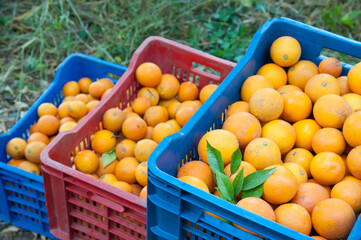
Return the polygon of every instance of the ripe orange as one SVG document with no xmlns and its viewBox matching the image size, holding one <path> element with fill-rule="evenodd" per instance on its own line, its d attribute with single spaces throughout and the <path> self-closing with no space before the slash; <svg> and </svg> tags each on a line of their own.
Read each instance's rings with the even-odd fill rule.
<svg viewBox="0 0 361 240">
<path fill-rule="evenodd" d="M 99 164 L 98 158 L 94 152 L 90 150 L 85 150 L 81 151 L 76 155 L 74 159 L 74 163 L 76 167 L 76 169 L 84 173 L 85 173 L 89 174 L 94 173 L 97 171 Z"/>
<path fill-rule="evenodd" d="M 40 168 L 38 164 L 34 164 L 34 163 L 28 161 L 24 161 L 24 162 L 19 163 L 19 165 L 17 165 L 17 168 L 21 169 L 25 171 L 39 175 L 40 175 Z"/>
<path fill-rule="evenodd" d="M 310 169 L 311 174 L 314 179 L 321 184 L 328 185 L 333 185 L 341 181 L 345 174 L 345 165 L 343 159 L 338 155 L 332 152 L 322 152 L 318 154 L 311 160 Z"/>
<path fill-rule="evenodd" d="M 158 91 L 154 88 L 142 87 L 137 94 L 137 97 L 146 97 L 150 99 L 152 107 L 158 104 L 159 100 L 159 95 Z"/>
<path fill-rule="evenodd" d="M 225 174 L 228 176 L 232 183 L 234 180 L 234 179 L 236 176 L 241 170 L 243 167 L 244 173 L 244 177 L 245 177 L 254 172 L 256 172 L 256 168 L 252 165 L 249 163 L 245 161 L 241 161 L 241 163 L 237 171 L 232 175 L 231 174 L 231 167 L 230 169 L 231 164 L 228 164 L 224 169 Z"/>
<path fill-rule="evenodd" d="M 331 75 L 336 78 L 337 77 L 341 74 L 342 70 L 342 65 L 340 61 L 335 58 L 331 57 L 330 57 L 323 59 L 320 63 L 318 69 L 319 69 L 319 73 L 326 73 Z"/>
<path fill-rule="evenodd" d="M 98 159 L 99 165 L 98 163 L 98 168 L 96 172 L 97 175 L 100 176 L 104 175 L 105 174 L 114 174 L 116 166 L 119 161 L 120 160 L 116 159 L 105 167 L 104 169 L 103 165 L 103 161 L 101 155 Z"/>
<path fill-rule="evenodd" d="M 311 176 L 310 169 L 310 164 L 313 157 L 312 153 L 309 151 L 305 149 L 299 148 L 293 148 L 285 157 L 284 162 L 286 163 L 290 162 L 291 163 L 297 163 L 301 165 L 305 170 L 307 174 L 307 176 Z"/>
<path fill-rule="evenodd" d="M 155 64 L 150 62 L 146 62 L 139 65 L 136 70 L 136 78 L 139 83 L 143 86 L 148 87 L 154 87 L 158 85 L 161 81 L 162 76 L 162 72 L 160 68 Z"/>
<path fill-rule="evenodd" d="M 300 164 L 292 162 L 287 162 L 289 163 L 285 163 L 281 165 L 285 167 L 289 170 L 294 174 L 297 180 L 297 184 L 299 185 L 306 182 L 308 178 L 307 172 L 306 171 Z"/>
<path fill-rule="evenodd" d="M 245 112 L 239 112 L 233 114 L 226 119 L 224 123 L 222 128 L 231 132 L 237 137 L 238 142 L 241 149 L 244 150 L 245 148 L 253 139 L 261 137 L 261 132 L 262 130 L 260 122 L 252 114 Z"/>
<path fill-rule="evenodd" d="M 111 89 L 114 85 L 114 83 L 108 78 L 101 78 L 97 81 L 101 83 L 105 86 L 106 91 L 108 89 Z"/>
<path fill-rule="evenodd" d="M 169 116 L 171 119 L 175 119 L 176 118 L 176 114 L 179 109 L 181 105 L 181 103 L 177 101 L 178 102 L 174 102 L 169 105 L 167 109 Z"/>
<path fill-rule="evenodd" d="M 33 123 L 35 124 L 31 125 L 30 130 L 30 134 L 37 132 L 39 132 L 39 130 L 37 124 L 38 123 Z"/>
<path fill-rule="evenodd" d="M 51 115 L 56 116 L 58 111 L 55 105 L 51 103 L 43 103 L 41 104 L 40 104 L 37 110 L 38 116 L 40 117 L 46 115 Z"/>
<path fill-rule="evenodd" d="M 270 166 L 266 169 L 277 167 L 271 176 L 264 182 L 264 186 L 262 198 L 268 202 L 272 204 L 282 204 L 287 202 L 291 200 L 295 195 L 297 191 L 297 180 L 293 173 L 289 170 L 283 166 Z"/>
<path fill-rule="evenodd" d="M 356 220 L 355 214 L 352 208 L 344 201 L 339 199 L 332 198 L 326 199 L 318 203 L 315 207 L 312 213 L 312 220 L 313 226 L 317 233 L 322 236 L 328 239 L 335 239 L 346 238 L 350 232 Z"/>
<path fill-rule="evenodd" d="M 175 97 L 172 98 L 167 100 L 163 99 L 160 100 L 158 104 L 159 105 L 164 107 L 168 109 L 169 105 L 175 102 L 179 102 L 179 100 Z"/>
<path fill-rule="evenodd" d="M 152 139 L 152 134 L 154 127 L 150 126 L 147 126 L 147 131 L 145 136 L 144 139 Z"/>
<path fill-rule="evenodd" d="M 191 118 L 195 113 L 197 110 L 197 108 L 189 106 L 184 106 L 180 105 L 180 106 L 177 110 L 176 115 L 175 113 L 175 118 L 178 124 L 183 127 Z"/>
<path fill-rule="evenodd" d="M 51 136 L 55 134 L 58 130 L 60 126 L 60 121 L 55 116 L 49 115 L 45 115 L 41 117 L 40 117 L 37 125 L 39 129 L 39 131 L 47 135 L 47 136 Z"/>
<path fill-rule="evenodd" d="M 275 214 L 276 218 L 275 221 L 280 224 L 290 228 L 298 232 L 308 235 L 310 234 L 312 228 L 311 217 L 307 210 L 303 207 L 302 206 L 295 203 L 288 203 L 280 206 L 275 209 Z"/>
<path fill-rule="evenodd" d="M 121 159 L 117 165 L 116 166 L 115 170 L 115 174 L 118 180 L 120 181 L 124 181 L 130 184 L 138 182 L 136 180 L 135 171 L 136 173 L 136 168 L 138 167 L 139 163 L 135 158 L 131 157 L 127 157 L 122 159 Z"/>
<path fill-rule="evenodd" d="M 347 166 L 351 174 L 355 177 L 361 180 L 361 146 L 358 146 L 351 150 L 347 157 Z"/>
<path fill-rule="evenodd" d="M 245 112 L 249 113 L 249 111 L 248 102 L 243 101 L 239 101 L 230 105 L 227 110 L 226 113 L 225 117 L 226 119 L 231 115 L 235 113 L 241 112 Z"/>
<path fill-rule="evenodd" d="M 70 121 L 68 122 L 67 122 L 63 124 L 60 126 L 58 132 L 59 130 L 59 134 L 60 132 L 69 131 L 73 129 L 74 129 L 77 124 L 78 123 Z"/>
<path fill-rule="evenodd" d="M 287 73 L 288 75 L 288 83 L 292 85 L 294 85 L 298 87 L 302 90 L 304 90 L 304 88 L 308 80 L 315 75 L 319 73 L 317 65 L 310 61 L 306 60 L 301 60 L 294 65 L 289 68 Z"/>
<path fill-rule="evenodd" d="M 166 123 L 172 126 L 175 131 L 176 132 L 180 131 L 181 127 L 175 119 L 171 119 L 171 120 L 166 121 Z M 153 132 L 153 129 L 152 130 Z"/>
<path fill-rule="evenodd" d="M 276 64 L 272 63 L 269 63 L 264 65 L 258 70 L 257 75 L 261 75 L 265 77 L 270 80 L 272 84 L 274 89 L 277 89 L 281 87 L 282 86 L 287 84 L 287 74 L 285 70 L 281 67 Z"/>
<path fill-rule="evenodd" d="M 111 131 L 107 130 L 101 130 L 96 132 L 91 140 L 91 145 L 93 150 L 97 153 L 101 154 L 107 152 L 111 150 L 115 147 L 116 143 L 116 139 Z"/>
<path fill-rule="evenodd" d="M 209 193 L 209 190 L 206 183 L 200 179 L 196 177 L 192 176 L 183 176 L 178 178 L 179 180 L 191 185 L 204 191 Z"/>
<path fill-rule="evenodd" d="M 244 154 L 244 161 L 248 162 L 252 165 L 258 170 L 261 170 L 269 166 L 274 165 L 278 165 L 282 164 L 281 155 L 280 151 L 276 143 L 273 141 L 269 139 L 265 138 L 256 138 L 250 142 L 245 149 Z"/>
<path fill-rule="evenodd" d="M 313 138 L 312 143 L 312 147 L 315 153 L 317 154 L 321 152 L 333 152 L 339 155 L 340 155 L 344 152 L 346 145 L 346 143 L 341 132 L 338 130 L 334 128 L 323 128 L 316 132 Z"/>
<path fill-rule="evenodd" d="M 89 94 L 93 97 L 97 99 L 99 99 L 106 90 L 106 88 L 103 83 L 102 83 L 98 81 L 91 83 L 89 87 Z"/>
<path fill-rule="evenodd" d="M 299 185 L 298 186 L 296 194 L 290 202 L 298 204 L 302 206 L 307 210 L 310 215 L 317 203 L 325 199 L 331 198 L 330 197 L 330 193 L 324 188 L 320 185 L 316 183 L 307 182 Z"/>
<path fill-rule="evenodd" d="M 303 148 L 310 151 L 312 150 L 312 141 L 314 134 L 322 128 L 319 125 L 315 120 L 311 119 L 305 119 L 295 123 L 292 125 L 296 133 L 296 138 L 295 147 L 299 148 Z"/>
<path fill-rule="evenodd" d="M 100 176 L 99 180 L 106 183 L 111 184 L 117 181 L 118 181 L 115 175 L 113 174 L 104 174 Z"/>
<path fill-rule="evenodd" d="M 140 193 L 139 196 L 141 198 L 145 200 L 147 200 L 147 186 L 143 187 L 143 188 Z"/>
<path fill-rule="evenodd" d="M 140 162 L 148 161 L 148 159 L 150 155 L 157 146 L 158 145 L 155 141 L 148 139 L 142 139 L 135 144 L 134 149 L 135 158 Z"/>
<path fill-rule="evenodd" d="M 146 122 L 148 126 L 152 126 L 154 127 L 159 123 L 167 121 L 169 117 L 168 114 L 168 112 L 166 108 L 161 106 L 151 106 L 145 111 L 144 115 L 144 119 Z"/>
<path fill-rule="evenodd" d="M 176 133 L 176 129 L 169 124 L 164 122 L 161 123 L 157 124 L 154 128 L 152 132 L 152 138 L 155 142 L 159 144 L 164 138 L 172 134 Z"/>
<path fill-rule="evenodd" d="M 288 93 L 282 94 L 282 95 L 284 102 L 284 106 L 283 111 L 281 115 L 281 118 L 289 122 L 296 122 L 307 118 L 310 114 L 312 110 L 312 103 L 310 99 L 304 92 L 300 91 L 293 91 Z"/>
<path fill-rule="evenodd" d="M 355 213 L 359 213 L 361 210 L 361 185 L 353 181 L 342 181 L 338 183 L 332 188 L 331 194 L 331 198 L 334 198 L 341 199 L 348 203 L 353 209 Z"/>
<path fill-rule="evenodd" d="M 321 96 L 329 94 L 333 94 L 340 95 L 340 88 L 336 79 L 336 78 L 330 75 L 325 73 L 321 73 L 314 76 L 308 80 L 305 86 L 304 92 L 308 95 L 313 103 L 315 103 Z"/>
<path fill-rule="evenodd" d="M 301 55 L 301 47 L 299 43 L 295 38 L 288 36 L 282 36 L 277 39 L 273 42 L 271 46 L 270 53 L 272 60 L 277 64 L 283 67 L 288 67 L 294 65 L 299 59 Z"/>
<path fill-rule="evenodd" d="M 341 180 L 344 181 L 352 181 L 358 183 L 360 186 L 361 184 L 361 179 L 356 178 L 353 176 L 352 176 L 348 175 L 350 176 L 346 176 Z"/>
<path fill-rule="evenodd" d="M 69 117 L 70 115 L 69 116 L 68 106 L 70 102 L 62 102 L 58 107 L 58 117 L 61 119 L 66 118 L 64 117 Z"/>
<path fill-rule="evenodd" d="M 178 99 L 181 103 L 182 102 L 189 100 L 196 100 L 198 97 L 199 91 L 197 85 L 191 82 L 184 82 L 179 86 Z"/>
<path fill-rule="evenodd" d="M 333 94 L 329 94 L 320 97 L 316 102 L 313 109 L 313 113 L 315 120 L 321 125 L 319 126 L 325 127 L 342 128 L 343 125 L 347 117 L 352 113 L 352 109 L 348 102 L 340 96 Z"/>
<path fill-rule="evenodd" d="M 347 77 L 348 81 L 348 85 L 350 89 L 353 93 L 356 93 L 361 95 L 361 62 L 356 64 L 349 70 Z"/>
<path fill-rule="evenodd" d="M 296 132 L 288 122 L 281 120 L 273 120 L 264 125 L 262 129 L 262 136 L 263 138 L 267 138 L 272 140 L 276 143 L 280 150 L 281 154 L 284 154 L 289 152 L 293 147 L 295 143 L 296 139 Z"/>
<path fill-rule="evenodd" d="M 101 100 L 107 96 L 111 91 L 113 89 L 110 88 L 106 90 L 105 90 L 101 96 L 100 98 Z"/>
<path fill-rule="evenodd" d="M 13 138 L 7 143 L 6 148 L 6 153 L 13 159 L 23 159 L 25 156 L 25 149 L 27 144 L 25 140 L 22 139 L 17 137 L 18 138 Z"/>
<path fill-rule="evenodd" d="M 185 164 L 178 170 L 177 174 L 177 178 L 179 178 L 183 176 L 191 176 L 196 177 L 200 179 L 205 182 L 210 192 L 213 192 L 215 187 L 215 182 L 212 171 L 208 164 L 205 163 L 201 161 L 190 161 Z"/>
<path fill-rule="evenodd" d="M 130 186 L 132 189 L 132 193 L 137 196 L 139 197 L 140 195 L 140 193 L 143 188 L 142 186 L 137 183 L 133 184 L 130 184 Z"/>
<path fill-rule="evenodd" d="M 319 185 L 325 189 L 330 195 L 331 193 L 331 188 L 330 186 L 321 184 L 314 179 L 312 178 L 311 178 L 306 182 L 311 183 L 315 183 Z"/>
<path fill-rule="evenodd" d="M 259 120 L 263 122 L 268 122 L 276 119 L 282 114 L 283 110 L 283 99 L 280 93 L 273 89 L 269 88 L 265 88 L 259 90 L 252 95 L 249 102 L 249 109 L 252 114 Z"/>
<path fill-rule="evenodd" d="M 129 193 L 133 193 L 133 191 L 129 184 L 127 182 L 121 181 L 115 181 L 117 182 L 113 182 L 111 185 L 115 187 L 125 191 Z"/>
<path fill-rule="evenodd" d="M 90 78 L 85 77 L 80 79 L 79 79 L 78 83 L 80 91 L 80 92 L 85 93 L 89 93 L 89 87 L 92 82 Z"/>
<path fill-rule="evenodd" d="M 240 95 L 240 99 L 245 102 L 249 102 L 250 99 L 253 94 L 258 90 L 264 88 L 274 88 L 273 84 L 272 83 L 269 79 L 264 76 L 260 75 L 254 75 L 247 78 L 242 85 Z"/>
<path fill-rule="evenodd" d="M 125 119 L 125 114 L 121 109 L 117 108 L 110 108 L 104 113 L 102 121 L 103 125 L 104 128 L 108 130 L 113 132 L 117 132 L 121 130 L 122 128 L 123 123 Z"/>
<path fill-rule="evenodd" d="M 361 111 L 359 111 L 352 113 L 345 121 L 343 127 L 343 134 L 346 141 L 350 146 L 355 147 L 361 145 Z"/>
<path fill-rule="evenodd" d="M 79 94 L 80 90 L 78 83 L 74 81 L 70 81 L 68 82 L 64 85 L 62 90 L 64 98 L 65 97 L 72 96 L 77 96 L 75 95 Z"/>
<path fill-rule="evenodd" d="M 338 83 L 340 88 L 340 95 L 342 96 L 346 94 L 351 93 L 351 91 L 348 86 L 347 76 L 341 76 L 337 78 Z"/>
<path fill-rule="evenodd" d="M 239 147 L 239 145 L 236 136 L 232 133 L 226 130 L 221 129 L 217 129 L 208 132 L 204 135 L 203 136 L 199 142 L 198 146 L 198 150 L 199 158 L 204 162 L 208 164 L 207 151 L 207 140 L 211 146 L 215 148 L 219 151 L 221 152 L 222 159 L 225 166 L 229 163 L 230 163 L 232 155 Z"/>
<path fill-rule="evenodd" d="M 147 184 L 147 176 L 148 168 L 147 161 L 140 163 L 137 167 L 135 171 L 135 176 L 138 183 L 142 186 L 146 186 Z"/>
<path fill-rule="evenodd" d="M 298 87 L 294 85 L 284 85 L 277 89 L 278 92 L 283 95 L 284 94 L 295 91 L 302 91 L 301 88 Z"/>
<path fill-rule="evenodd" d="M 342 96 L 342 97 L 349 103 L 351 107 L 354 112 L 361 110 L 361 95 L 354 93 L 348 93 Z"/>
<path fill-rule="evenodd" d="M 138 140 L 143 139 L 147 132 L 147 125 L 145 121 L 142 118 L 138 117 L 128 117 L 123 123 L 122 128 L 122 132 L 125 137 L 131 140 L 137 141 Z"/>
<path fill-rule="evenodd" d="M 199 98 L 202 103 L 204 103 L 213 93 L 217 88 L 219 86 L 215 84 L 209 84 L 205 86 L 201 89 L 201 90 L 199 94 Z"/>
<path fill-rule="evenodd" d="M 27 160 L 23 159 L 12 159 L 8 162 L 6 163 L 9 165 L 17 167 L 20 163 L 21 163 Z"/>
<path fill-rule="evenodd" d="M 27 140 L 27 143 L 30 143 L 36 141 L 40 141 L 47 145 L 50 141 L 48 136 L 42 133 L 38 132 L 36 133 L 31 134 Z"/>
<path fill-rule="evenodd" d="M 160 82 L 157 86 L 156 88 L 159 94 L 160 98 L 165 99 L 170 99 L 176 96 L 179 90 L 180 86 L 179 82 L 177 78 L 170 74 L 163 74 Z"/>
<path fill-rule="evenodd" d="M 77 100 L 73 101 L 68 104 L 68 111 L 70 116 L 74 118 L 80 118 L 86 115 L 88 111 L 88 110 L 85 103 L 81 101 Z"/>
<path fill-rule="evenodd" d="M 72 122 L 76 123 L 76 121 L 71 117 L 65 117 L 61 119 L 60 122 L 60 126 L 61 126 L 66 123 L 68 122 Z"/>
<path fill-rule="evenodd" d="M 146 97 L 139 97 L 135 99 L 132 104 L 132 108 L 134 112 L 140 115 L 143 115 L 145 112 L 151 105 L 150 99 Z"/>
<path fill-rule="evenodd" d="M 75 100 L 81 101 L 86 104 L 90 101 L 92 100 L 90 98 L 87 94 L 81 93 L 77 95 L 76 95 L 74 99 Z"/>
<path fill-rule="evenodd" d="M 121 141 L 116 145 L 116 149 L 115 150 L 117 158 L 120 160 L 125 157 L 135 157 L 134 150 L 134 148 L 136 144 L 136 142 L 132 140 L 128 139 L 125 139 Z"/>
</svg>

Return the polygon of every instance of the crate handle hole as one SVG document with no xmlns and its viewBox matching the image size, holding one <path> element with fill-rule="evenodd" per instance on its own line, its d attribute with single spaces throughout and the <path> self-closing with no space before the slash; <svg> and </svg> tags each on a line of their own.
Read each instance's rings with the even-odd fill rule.
<svg viewBox="0 0 361 240">
<path fill-rule="evenodd" d="M 192 62 L 192 66 L 197 69 L 204 72 L 214 75 L 218 76 L 220 77 L 221 75 L 219 71 L 207 66 L 200 64 L 196 62 Z"/>
</svg>

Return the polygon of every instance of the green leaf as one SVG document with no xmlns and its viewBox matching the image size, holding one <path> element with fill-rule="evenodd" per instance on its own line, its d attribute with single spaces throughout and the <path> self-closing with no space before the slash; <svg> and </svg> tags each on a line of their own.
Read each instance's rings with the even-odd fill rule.
<svg viewBox="0 0 361 240">
<path fill-rule="evenodd" d="M 236 172 L 237 172 L 238 169 L 241 163 L 242 159 L 242 154 L 239 148 L 237 148 L 237 150 L 232 154 L 231 163 L 231 167 L 230 165 L 231 171 L 231 175 L 232 175 Z"/>
<path fill-rule="evenodd" d="M 219 191 L 221 198 L 227 201 L 232 202 L 233 202 L 234 194 L 233 186 L 231 182 L 227 176 L 225 174 L 218 171 L 215 172 L 216 176 L 216 179 L 218 188 L 217 190 Z"/>
<path fill-rule="evenodd" d="M 244 168 L 241 169 L 241 170 L 236 176 L 233 182 L 234 194 L 236 197 L 239 194 L 242 189 L 244 181 Z"/>
<path fill-rule="evenodd" d="M 116 158 L 115 148 L 114 148 L 108 152 L 102 154 L 102 162 L 103 168 L 104 168 L 115 160 Z"/>
<path fill-rule="evenodd" d="M 242 196 L 241 198 L 243 199 L 249 197 L 255 197 L 260 198 L 262 196 L 263 192 L 263 187 L 264 185 L 262 184 L 254 188 L 242 192 Z"/>
<path fill-rule="evenodd" d="M 216 149 L 209 144 L 208 140 L 206 140 L 207 144 L 207 157 L 209 165 L 213 172 L 216 173 L 217 171 L 224 174 L 224 165 L 222 159 L 221 152 Z"/>
<path fill-rule="evenodd" d="M 264 170 L 260 170 L 252 173 L 246 177 L 245 176 L 244 183 L 242 189 L 242 191 L 244 191 L 252 189 L 264 183 L 272 174 L 276 169 L 276 166 L 275 168 Z"/>
</svg>

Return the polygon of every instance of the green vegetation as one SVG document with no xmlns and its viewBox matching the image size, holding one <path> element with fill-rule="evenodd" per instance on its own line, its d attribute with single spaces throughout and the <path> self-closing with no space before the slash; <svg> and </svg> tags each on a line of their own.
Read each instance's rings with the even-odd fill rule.
<svg viewBox="0 0 361 240">
<path fill-rule="evenodd" d="M 0 120 L 0 134 L 10 128 L 50 83 L 60 62 L 71 53 L 80 52 L 127 66 L 133 53 L 147 36 L 158 35 L 171 39 L 220 57 L 237 62 L 244 54 L 256 30 L 270 17 L 284 16 L 361 41 L 361 3 L 357 0 L 348 0 L 341 4 L 331 0 L 312 1 L 304 0 L 296 0 L 289 3 L 282 1 L 236 0 L 220 1 L 203 0 L 195 1 L 184 0 L 162 1 L 88 0 L 45 0 L 43 1 L 0 1 L 0 113 L 11 120 Z M 337 55 L 342 61 L 349 61 L 348 56 Z"/>
</svg>

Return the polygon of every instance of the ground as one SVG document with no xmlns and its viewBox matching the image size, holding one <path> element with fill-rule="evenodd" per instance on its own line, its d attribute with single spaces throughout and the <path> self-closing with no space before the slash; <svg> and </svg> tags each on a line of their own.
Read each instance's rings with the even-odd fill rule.
<svg viewBox="0 0 361 240">
<path fill-rule="evenodd" d="M 52 1 L 12 1 L 0 0 L 0 133 L 5 133 L 18 121 L 52 81 L 57 67 L 70 53 L 80 52 L 126 66 L 128 65 L 133 53 L 143 40 L 148 36 L 157 35 L 174 40 L 222 58 L 237 62 L 242 58 L 255 32 L 268 18 L 284 16 L 357 40 L 361 40 L 361 2 L 357 0 L 347 0 L 343 1 L 327 0 L 314 1 L 308 0 L 279 1 L 237 0 L 168 1 L 164 0 L 157 1 L 93 0 L 66 1 L 62 0 Z M 329 56 L 334 56 L 345 62 L 354 63 L 359 60 L 329 50 L 324 52 Z"/>
</svg>

